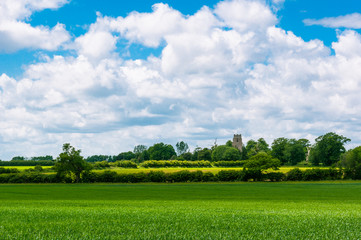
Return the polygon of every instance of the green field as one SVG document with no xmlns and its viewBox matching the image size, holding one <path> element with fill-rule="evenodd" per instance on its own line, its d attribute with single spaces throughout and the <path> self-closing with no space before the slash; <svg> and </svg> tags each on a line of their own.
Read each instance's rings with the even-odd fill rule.
<svg viewBox="0 0 361 240">
<path fill-rule="evenodd" d="M 361 239 L 361 182 L 343 182 L 293 183 L 222 183 L 154 184 L 38 184 L 0 185 L 0 239 Z"/>
</svg>

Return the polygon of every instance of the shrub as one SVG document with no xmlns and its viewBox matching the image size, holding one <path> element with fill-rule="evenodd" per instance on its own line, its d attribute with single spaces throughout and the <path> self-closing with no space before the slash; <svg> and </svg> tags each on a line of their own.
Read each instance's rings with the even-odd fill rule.
<svg viewBox="0 0 361 240">
<path fill-rule="evenodd" d="M 242 167 L 244 163 L 243 161 L 216 161 L 218 162 L 213 162 L 213 166 L 220 167 Z"/>
<path fill-rule="evenodd" d="M 303 173 L 299 168 L 295 168 L 293 169 L 288 172 L 287 172 L 286 176 L 286 180 L 291 181 L 299 181 L 303 180 Z"/>
<path fill-rule="evenodd" d="M 242 171 L 230 170 L 223 170 L 219 171 L 217 175 L 216 175 L 218 180 L 221 181 L 238 181 L 242 179 Z"/>
<path fill-rule="evenodd" d="M 266 174 L 265 173 L 264 179 L 268 179 L 273 182 L 278 181 L 276 182 L 284 180 L 286 177 L 286 175 L 284 173 L 280 172 L 271 172 Z"/>
<path fill-rule="evenodd" d="M 16 168 L 8 168 L 0 167 L 0 174 L 7 173 L 19 173 L 20 171 Z"/>
<path fill-rule="evenodd" d="M 101 161 L 99 162 L 95 162 L 93 166 L 95 170 L 96 169 L 99 169 L 110 168 L 110 164 L 106 161 Z"/>
<path fill-rule="evenodd" d="M 113 166 L 124 168 L 137 168 L 138 166 L 135 162 L 128 160 L 123 160 L 121 161 L 117 161 L 113 163 Z"/>
<path fill-rule="evenodd" d="M 177 167 L 192 167 L 196 168 L 203 167 L 212 167 L 211 163 L 208 161 L 190 161 L 170 160 L 150 160 L 142 163 L 140 166 L 146 168 L 158 168 Z"/>
</svg>

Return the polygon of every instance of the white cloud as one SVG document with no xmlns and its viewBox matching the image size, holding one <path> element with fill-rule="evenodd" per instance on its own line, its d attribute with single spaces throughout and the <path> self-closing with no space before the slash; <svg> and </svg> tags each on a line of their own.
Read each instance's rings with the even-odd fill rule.
<svg viewBox="0 0 361 240">
<path fill-rule="evenodd" d="M 0 52 L 12 52 L 26 48 L 35 49 L 56 50 L 64 43 L 70 39 L 70 35 L 66 30 L 64 25 L 59 23 L 51 29 L 49 27 L 41 26 L 34 27 L 23 21 L 25 19 L 31 16 L 34 11 L 38 11 L 49 8 L 56 9 L 68 2 L 65 0 L 19 0 L 15 1 L 11 0 L 4 0 L 0 2 Z"/>
<path fill-rule="evenodd" d="M 361 14 L 357 13 L 352 13 L 354 14 L 350 14 L 342 16 L 334 17 L 330 17 L 319 19 L 306 19 L 303 21 L 305 25 L 319 25 L 324 27 L 333 28 L 344 28 L 357 29 L 361 29 Z"/>
<path fill-rule="evenodd" d="M 361 36 L 355 31 L 345 31 L 339 34 L 337 42 L 332 45 L 335 55 L 319 40 L 305 41 L 291 32 L 276 27 L 277 17 L 263 1 L 236 0 L 219 3 L 214 10 L 204 7 L 193 15 L 185 16 L 165 4 L 156 4 L 151 13 L 132 13 L 127 17 L 114 18 L 98 15 L 97 21 L 91 24 L 87 33 L 74 40 L 71 50 L 76 50 L 77 55 L 73 57 L 55 56 L 44 57 L 43 62 L 27 66 L 23 76 L 16 79 L 4 74 L 0 76 L 0 145 L 7 149 L 0 156 L 56 154 L 61 150 L 61 144 L 69 142 L 82 149 L 85 155 L 98 154 L 115 154 L 132 149 L 137 143 L 148 145 L 161 141 L 173 144 L 180 140 L 186 140 L 191 146 L 212 144 L 216 137 L 222 141 L 228 139 L 236 132 L 242 133 L 245 139 L 264 137 L 269 141 L 280 136 L 312 139 L 329 131 L 335 131 L 353 139 L 358 144 L 361 140 L 357 134 L 360 130 L 361 108 L 358 103 L 361 86 Z M 150 55 L 147 59 L 123 60 L 117 53 L 119 40 L 151 47 L 163 47 L 160 57 Z M 244 14 L 240 17 L 234 11 Z M 152 32 L 148 27 L 156 28 Z"/>
</svg>

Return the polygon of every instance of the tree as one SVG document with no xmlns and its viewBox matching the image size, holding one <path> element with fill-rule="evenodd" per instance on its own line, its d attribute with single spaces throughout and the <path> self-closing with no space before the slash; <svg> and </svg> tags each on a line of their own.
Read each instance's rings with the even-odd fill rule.
<svg viewBox="0 0 361 240">
<path fill-rule="evenodd" d="M 339 163 L 339 166 L 345 168 L 345 172 L 347 176 L 353 179 L 361 179 L 361 146 L 359 146 L 355 148 L 348 151 L 344 154 L 343 154 Z"/>
<path fill-rule="evenodd" d="M 137 156 L 131 151 L 127 151 L 129 152 L 123 152 L 119 154 L 115 158 L 116 161 L 125 160 L 130 160 L 135 158 Z"/>
<path fill-rule="evenodd" d="M 68 174 L 74 177 L 75 182 L 79 182 L 81 178 L 81 174 L 86 171 L 88 171 L 91 169 L 91 165 L 85 161 L 83 157 L 80 155 L 81 151 L 82 150 L 77 150 L 68 143 L 63 144 L 63 152 L 58 155 L 60 156 L 56 159 L 55 170 L 56 170 L 58 175 L 60 176 L 64 176 Z"/>
<path fill-rule="evenodd" d="M 179 156 L 185 153 L 189 150 L 188 144 L 182 141 L 180 143 L 179 141 L 176 145 L 176 147 L 178 155 Z"/>
<path fill-rule="evenodd" d="M 197 160 L 206 160 L 211 161 L 212 159 L 212 154 L 211 150 L 207 148 L 203 148 L 202 150 L 198 151 L 198 155 Z"/>
<path fill-rule="evenodd" d="M 288 161 L 287 160 L 284 154 L 286 147 L 288 144 L 289 140 L 286 138 L 280 137 L 282 138 L 278 138 L 273 141 L 271 149 L 271 155 L 275 158 L 279 159 L 280 160 L 282 164 L 284 164 Z"/>
<path fill-rule="evenodd" d="M 269 146 L 266 141 L 262 138 L 259 138 L 257 141 L 253 140 L 252 139 L 248 141 L 246 146 L 247 156 L 249 158 L 255 155 L 260 152 L 266 152 L 266 153 L 270 151 Z"/>
<path fill-rule="evenodd" d="M 281 165 L 281 161 L 264 152 L 259 152 L 259 153 L 254 156 L 253 156 L 248 160 L 246 160 L 244 166 L 245 168 L 254 170 L 261 171 L 266 170 L 271 168 L 275 170 L 277 170 Z"/>
<path fill-rule="evenodd" d="M 287 163 L 291 165 L 295 165 L 300 162 L 305 160 L 306 156 L 304 149 L 304 145 L 300 142 L 295 139 L 290 139 L 285 147 L 284 152 L 284 157 Z"/>
<path fill-rule="evenodd" d="M 176 155 L 176 153 L 172 145 L 162 143 L 159 143 L 155 144 L 148 149 L 149 156 L 151 160 L 168 160 L 172 158 L 172 157 Z"/>
<path fill-rule="evenodd" d="M 219 145 L 221 146 L 217 146 L 212 152 L 212 161 L 233 161 L 240 160 L 241 158 L 241 154 L 239 150 L 233 147 L 229 147 L 225 145 Z"/>
<path fill-rule="evenodd" d="M 310 160 L 314 165 L 318 165 L 321 163 L 326 166 L 329 166 L 338 162 L 340 159 L 341 154 L 345 152 L 344 144 L 345 144 L 351 140 L 341 135 L 337 135 L 336 133 L 330 132 L 315 139 L 315 143 L 310 152 Z"/>
</svg>

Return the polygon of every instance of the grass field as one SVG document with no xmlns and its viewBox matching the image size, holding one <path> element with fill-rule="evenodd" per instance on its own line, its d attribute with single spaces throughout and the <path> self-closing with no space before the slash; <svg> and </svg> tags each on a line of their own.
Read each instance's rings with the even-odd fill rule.
<svg viewBox="0 0 361 240">
<path fill-rule="evenodd" d="M 235 183 L 183 184 L 80 184 L 0 185 L 0 239 L 360 239 L 361 219 L 361 182 L 343 182 L 293 183 Z"/>
</svg>

